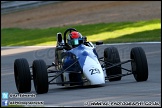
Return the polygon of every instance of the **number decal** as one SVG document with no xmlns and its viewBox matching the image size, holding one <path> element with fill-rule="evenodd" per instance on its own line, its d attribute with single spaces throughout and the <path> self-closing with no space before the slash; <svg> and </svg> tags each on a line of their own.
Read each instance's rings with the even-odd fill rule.
<svg viewBox="0 0 162 108">
<path fill-rule="evenodd" d="M 91 72 L 91 76 L 93 73 L 93 69 L 88 70 Z"/>
<path fill-rule="evenodd" d="M 99 69 L 95 68 L 91 69 L 88 71 L 91 72 L 91 75 L 98 73 L 100 73 Z"/>
</svg>

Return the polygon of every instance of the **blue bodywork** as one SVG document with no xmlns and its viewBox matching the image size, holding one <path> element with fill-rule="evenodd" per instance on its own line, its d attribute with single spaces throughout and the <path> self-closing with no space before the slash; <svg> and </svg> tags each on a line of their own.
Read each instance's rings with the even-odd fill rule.
<svg viewBox="0 0 162 108">
<path fill-rule="evenodd" d="M 82 71 L 83 67 L 85 61 L 87 56 L 88 56 L 93 59 L 99 58 L 98 57 L 98 56 L 96 52 L 95 48 L 87 46 L 83 44 L 79 45 L 79 46 L 74 48 L 70 50 L 65 53 L 66 56 L 64 57 L 63 64 L 63 69 L 67 68 L 68 67 L 78 59 L 78 63 L 77 63 L 67 70 L 76 71 Z"/>
</svg>

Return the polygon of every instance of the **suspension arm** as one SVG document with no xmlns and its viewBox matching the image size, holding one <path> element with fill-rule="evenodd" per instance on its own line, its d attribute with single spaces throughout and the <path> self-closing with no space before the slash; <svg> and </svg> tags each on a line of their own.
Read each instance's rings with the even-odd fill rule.
<svg viewBox="0 0 162 108">
<path fill-rule="evenodd" d="M 48 82 L 50 83 L 51 82 L 62 74 L 68 69 L 73 66 L 77 61 L 78 63 L 78 59 L 68 67 L 62 71 L 52 79 Z"/>
</svg>

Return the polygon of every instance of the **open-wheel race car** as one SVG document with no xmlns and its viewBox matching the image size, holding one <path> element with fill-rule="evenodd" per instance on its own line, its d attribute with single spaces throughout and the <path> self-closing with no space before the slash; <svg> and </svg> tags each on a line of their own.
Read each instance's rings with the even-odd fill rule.
<svg viewBox="0 0 162 108">
<path fill-rule="evenodd" d="M 135 47 L 131 49 L 130 54 L 130 59 L 125 61 L 121 62 L 119 54 L 117 48 L 113 46 L 109 46 L 104 49 L 103 57 L 99 57 L 96 51 L 96 49 L 92 42 L 88 42 L 86 36 L 82 36 L 75 28 L 70 28 L 64 31 L 63 37 L 60 31 L 57 35 L 57 44 L 55 50 L 55 58 L 54 62 L 50 65 L 46 65 L 45 61 L 41 59 L 34 60 L 31 67 L 28 62 L 25 58 L 20 58 L 15 60 L 14 65 L 14 73 L 16 85 L 17 89 L 19 93 L 30 92 L 31 90 L 31 80 L 33 80 L 35 89 L 38 94 L 47 93 L 49 88 L 49 84 L 56 84 L 62 86 L 76 86 L 93 85 L 97 85 L 104 84 L 108 81 L 117 81 L 121 80 L 121 77 L 133 74 L 136 81 L 140 82 L 141 81 L 146 81 L 148 78 L 148 68 L 147 59 L 144 50 L 140 47 Z M 122 67 L 121 65 L 129 62 L 131 63 L 131 70 Z M 95 44 L 98 45 L 103 44 L 103 42 L 99 41 Z M 126 73 L 122 73 L 122 69 L 128 72 Z M 69 33 L 69 35 L 66 34 Z"/>
</svg>

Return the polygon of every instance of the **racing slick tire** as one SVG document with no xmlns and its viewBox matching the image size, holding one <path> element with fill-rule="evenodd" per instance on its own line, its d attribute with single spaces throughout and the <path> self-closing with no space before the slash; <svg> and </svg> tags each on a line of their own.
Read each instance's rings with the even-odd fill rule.
<svg viewBox="0 0 162 108">
<path fill-rule="evenodd" d="M 31 90 L 31 75 L 29 66 L 28 61 L 24 58 L 19 58 L 21 59 L 16 59 L 14 62 L 14 74 L 16 86 L 19 93 L 21 93 L 30 92 Z"/>
<path fill-rule="evenodd" d="M 112 64 L 121 63 L 119 62 L 121 62 L 119 54 L 117 48 L 112 46 L 113 47 L 109 47 L 104 50 L 104 60 L 107 68 L 108 67 L 113 65 Z M 107 69 L 106 68 L 106 73 L 108 77 L 111 76 L 119 74 L 122 74 L 121 65 L 117 66 L 119 67 L 115 67 Z M 120 76 L 113 78 L 109 78 L 109 81 L 117 81 L 121 80 L 121 76 Z M 111 64 L 109 64 L 109 63 L 113 63 Z"/>
<path fill-rule="evenodd" d="M 41 94 L 49 92 L 48 91 L 49 86 L 48 83 L 48 76 L 46 63 L 42 60 L 34 60 L 33 63 L 32 67 L 33 71 L 33 79 L 35 90 L 37 93 L 37 94 Z"/>
<path fill-rule="evenodd" d="M 132 72 L 136 81 L 138 82 L 142 81 L 146 81 L 148 78 L 148 67 L 147 60 L 144 50 L 140 47 L 135 47 L 131 49 L 130 57 L 133 61 L 131 62 Z"/>
</svg>

